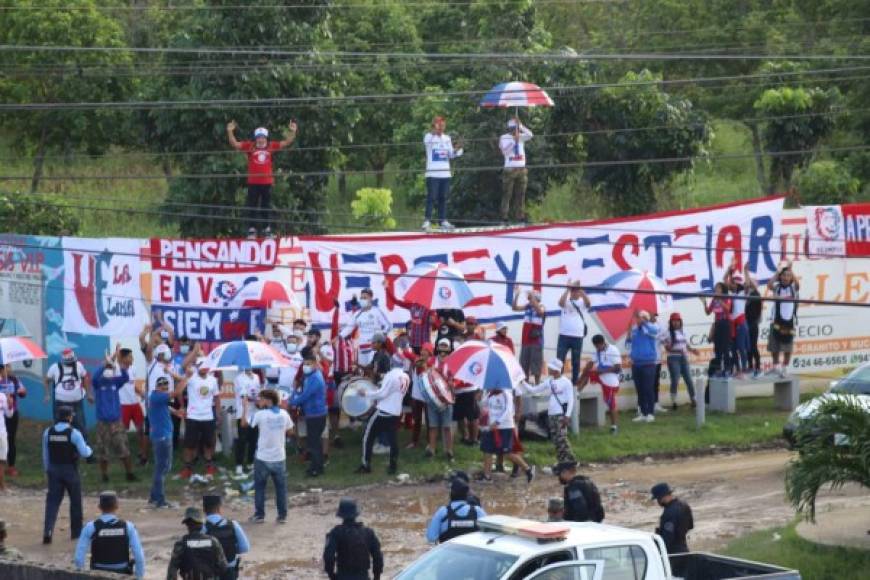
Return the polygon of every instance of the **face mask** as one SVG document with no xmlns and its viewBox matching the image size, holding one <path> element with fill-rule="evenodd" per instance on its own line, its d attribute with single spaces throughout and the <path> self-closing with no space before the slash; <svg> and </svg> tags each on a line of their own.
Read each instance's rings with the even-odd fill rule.
<svg viewBox="0 0 870 580">
<path fill-rule="evenodd" d="M 115 377 L 115 373 L 114 368 L 106 368 L 103 373 L 104 378 L 113 378 Z"/>
<path fill-rule="evenodd" d="M 361 308 L 365 309 L 371 306 L 371 300 L 367 298 L 364 298 L 359 301 Z"/>
<path fill-rule="evenodd" d="M 307 365 L 303 365 L 303 373 L 307 375 L 313 373 L 314 369 L 314 367 L 306 364 Z"/>
<path fill-rule="evenodd" d="M 190 346 L 188 345 L 184 345 L 184 344 L 180 346 L 179 350 L 181 354 L 185 354 L 189 353 L 190 350 Z"/>
<path fill-rule="evenodd" d="M 298 350 L 298 345 L 294 343 L 291 343 L 287 345 L 287 351 L 292 354 L 297 352 Z"/>
</svg>

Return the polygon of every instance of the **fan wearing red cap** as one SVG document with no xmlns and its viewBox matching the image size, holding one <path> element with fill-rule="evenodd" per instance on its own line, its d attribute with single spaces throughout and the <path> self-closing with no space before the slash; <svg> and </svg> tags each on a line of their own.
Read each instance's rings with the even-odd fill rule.
<svg viewBox="0 0 870 580">
<path fill-rule="evenodd" d="M 52 401 L 52 412 L 56 414 L 58 406 L 63 405 L 72 407 L 74 411 L 73 426 L 81 432 L 87 442 L 84 403 L 85 398 L 93 404 L 94 399 L 90 375 L 71 348 L 65 348 L 62 352 L 60 361 L 49 367 L 44 380 L 45 389 L 44 402 Z"/>
<path fill-rule="evenodd" d="M 744 283 L 744 277 L 738 270 L 736 258 L 726 271 L 723 281 L 732 297 L 732 307 L 730 315 L 732 340 L 731 345 L 731 354 L 732 372 L 739 379 L 745 378 L 744 374 L 749 370 L 749 330 L 745 313 L 749 291 L 749 287 Z"/>
<path fill-rule="evenodd" d="M 664 344 L 667 355 L 667 366 L 670 377 L 670 393 L 672 409 L 676 410 L 677 406 L 676 401 L 678 384 L 682 376 L 693 407 L 696 403 L 694 386 L 690 368 L 689 353 L 697 355 L 699 351 L 689 345 L 688 338 L 683 329 L 683 321 L 679 312 L 673 312 L 669 318 L 668 329 L 664 337 Z"/>
<path fill-rule="evenodd" d="M 271 192 L 274 179 L 272 164 L 272 154 L 291 145 L 295 140 L 297 132 L 297 125 L 292 120 L 288 125 L 288 130 L 283 141 L 269 141 L 269 131 L 263 127 L 257 128 L 253 134 L 253 140 L 238 141 L 235 136 L 235 130 L 239 127 L 234 120 L 228 123 L 226 128 L 228 141 L 231 147 L 246 154 L 248 162 L 247 171 L 247 182 L 248 188 L 246 205 L 251 225 L 248 233 L 249 237 L 256 237 L 258 222 L 266 225 L 263 233 L 267 236 L 271 234 Z"/>
</svg>

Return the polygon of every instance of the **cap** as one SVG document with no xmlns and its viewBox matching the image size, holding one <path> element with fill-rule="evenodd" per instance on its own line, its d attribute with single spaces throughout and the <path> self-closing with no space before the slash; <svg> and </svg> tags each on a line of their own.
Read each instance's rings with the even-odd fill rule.
<svg viewBox="0 0 870 580">
<path fill-rule="evenodd" d="M 222 496 L 215 494 L 209 494 L 203 496 L 202 501 L 203 506 L 203 510 L 207 512 L 221 506 L 222 502 Z"/>
<path fill-rule="evenodd" d="M 170 385 L 169 384 L 169 378 L 165 376 L 161 376 L 156 379 L 156 383 L 155 383 L 157 387 L 166 386 Z"/>
<path fill-rule="evenodd" d="M 426 342 L 421 345 L 420 349 L 421 353 L 424 350 L 430 353 L 434 353 L 434 347 L 432 343 L 430 342 Z"/>
<path fill-rule="evenodd" d="M 454 478 L 451 483 L 450 489 L 450 493 L 451 499 L 459 499 L 467 497 L 470 489 L 469 484 L 465 481 L 458 478 Z"/>
<path fill-rule="evenodd" d="M 108 490 L 100 492 L 99 497 L 99 509 L 104 510 L 114 509 L 117 505 L 118 501 L 118 497 L 116 492 L 111 490 Z"/>
<path fill-rule="evenodd" d="M 451 348 L 451 344 L 450 340 L 446 338 L 443 338 L 438 340 L 437 345 L 438 350 L 450 350 Z"/>
<path fill-rule="evenodd" d="M 209 368 L 206 366 L 207 358 L 208 357 L 201 356 L 203 357 L 198 357 L 196 360 L 196 364 L 197 368 Z"/>
<path fill-rule="evenodd" d="M 62 352 L 62 360 L 66 362 L 71 362 L 76 360 L 76 356 L 74 352 L 71 348 L 65 348 Z"/>
<path fill-rule="evenodd" d="M 547 365 L 548 369 L 556 371 L 561 372 L 563 368 L 563 362 L 557 358 L 554 358 L 549 361 Z"/>
<path fill-rule="evenodd" d="M 506 321 L 502 321 L 497 324 L 496 328 L 496 332 L 498 332 L 509 327 Z"/>
<path fill-rule="evenodd" d="M 562 511 L 564 510 L 564 503 L 563 498 L 556 497 L 552 497 L 548 499 L 547 507 L 547 511 L 550 513 Z"/>
<path fill-rule="evenodd" d="M 570 280 L 568 284 L 568 288 L 571 289 L 578 289 L 582 288 L 582 286 L 579 280 Z"/>
<path fill-rule="evenodd" d="M 681 315 L 677 312 L 672 312 L 669 318 L 670 321 L 682 321 Z"/>
<path fill-rule="evenodd" d="M 356 501 L 351 498 L 341 498 L 339 504 L 336 514 L 336 516 L 342 519 L 352 519 L 358 517 L 359 511 Z"/>
<path fill-rule="evenodd" d="M 74 413 L 73 408 L 69 406 L 64 405 L 57 408 L 56 415 L 56 419 L 59 421 L 63 421 L 71 419 Z"/>
<path fill-rule="evenodd" d="M 516 120 L 512 118 L 513 119 L 508 120 L 507 125 L 508 128 L 514 128 L 518 125 L 517 124 Z"/>
<path fill-rule="evenodd" d="M 264 127 L 257 127 L 254 132 L 254 136 L 255 138 L 262 137 L 268 138 L 269 134 L 269 130 Z"/>
<path fill-rule="evenodd" d="M 469 483 L 470 479 L 469 475 L 465 471 L 459 470 L 455 470 L 449 475 L 449 480 L 451 483 L 455 480 L 460 480 Z"/>
<path fill-rule="evenodd" d="M 385 337 L 383 333 L 378 332 L 378 333 L 373 334 L 371 341 L 373 343 L 378 343 L 382 344 L 386 342 L 386 341 Z"/>
<path fill-rule="evenodd" d="M 193 507 L 189 507 L 185 509 L 184 516 L 182 523 L 187 523 L 202 524 L 204 521 L 204 517 L 203 512 L 199 508 Z"/>
<path fill-rule="evenodd" d="M 164 354 L 167 358 L 171 358 L 171 351 L 169 347 L 165 344 L 160 344 L 154 349 L 153 354 L 155 359 L 159 359 Z"/>
<path fill-rule="evenodd" d="M 653 486 L 650 491 L 652 499 L 659 499 L 663 497 L 673 493 L 672 488 L 665 482 L 660 482 Z"/>
<path fill-rule="evenodd" d="M 563 461 L 555 465 L 552 470 L 554 475 L 560 475 L 564 471 L 575 469 L 577 465 L 577 461 Z"/>
</svg>

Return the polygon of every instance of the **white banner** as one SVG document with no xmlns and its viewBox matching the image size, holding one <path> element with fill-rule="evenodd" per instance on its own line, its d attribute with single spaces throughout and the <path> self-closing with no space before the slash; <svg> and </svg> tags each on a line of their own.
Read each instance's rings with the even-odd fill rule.
<svg viewBox="0 0 870 580">
<path fill-rule="evenodd" d="M 140 240 L 116 238 L 104 239 L 75 238 L 62 238 L 64 260 L 64 304 L 63 331 L 102 336 L 128 337 L 138 335 L 148 320 L 147 310 L 142 301 L 140 281 Z"/>
<path fill-rule="evenodd" d="M 782 198 L 770 198 L 694 210 L 663 213 L 647 216 L 469 234 L 420 235 L 332 236 L 303 237 L 298 240 L 308 269 L 301 278 L 306 281 L 311 317 L 315 323 L 329 323 L 337 301 L 346 311 L 348 302 L 364 288 L 370 287 L 393 323 L 402 324 L 407 318 L 407 312 L 388 301 L 381 282 L 395 283 L 395 277 L 422 262 L 442 262 L 465 273 L 475 297 L 464 312 L 483 321 L 511 319 L 521 315 L 511 310 L 515 290 L 541 289 L 548 312 L 556 314 L 559 297 L 569 279 L 579 279 L 584 286 L 599 286 L 615 274 L 630 269 L 644 270 L 664 281 L 665 288 L 677 292 L 710 292 L 734 258 L 742 266 L 745 262 L 758 280 L 767 280 L 775 269 L 780 255 Z M 624 336 L 632 310 L 627 308 L 596 311 L 597 325 L 614 341 Z M 677 295 L 677 309 L 682 302 Z"/>
</svg>

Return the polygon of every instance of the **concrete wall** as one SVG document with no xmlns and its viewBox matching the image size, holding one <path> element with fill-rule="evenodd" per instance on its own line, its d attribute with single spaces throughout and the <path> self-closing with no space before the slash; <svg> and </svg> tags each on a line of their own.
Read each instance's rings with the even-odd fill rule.
<svg viewBox="0 0 870 580">
<path fill-rule="evenodd" d="M 78 572 L 73 570 L 57 568 L 52 566 L 43 565 L 32 562 L 16 562 L 0 560 L 0 577 L 4 580 L 74 580 L 84 578 L 100 578 L 109 579 L 113 578 L 117 579 L 120 576 L 102 573 Z"/>
</svg>

